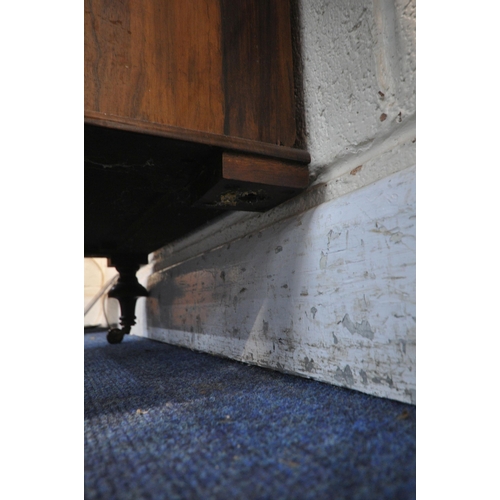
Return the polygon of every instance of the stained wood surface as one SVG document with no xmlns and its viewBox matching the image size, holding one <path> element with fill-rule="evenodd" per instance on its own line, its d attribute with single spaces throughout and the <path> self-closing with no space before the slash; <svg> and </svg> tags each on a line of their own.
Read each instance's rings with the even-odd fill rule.
<svg viewBox="0 0 500 500">
<path fill-rule="evenodd" d="M 236 137 L 232 137 L 200 131 L 192 130 L 169 125 L 154 123 L 136 119 L 113 116 L 91 111 L 85 111 L 85 124 L 127 132 L 134 132 L 140 134 L 162 137 L 168 139 L 178 140 L 220 148 L 226 150 L 230 150 L 276 158 L 286 159 L 306 164 L 310 163 L 311 159 L 310 154 L 305 150 L 282 146 Z"/>
<path fill-rule="evenodd" d="M 289 2 L 285 0 L 221 0 L 222 37 L 224 76 L 224 84 L 226 99 L 226 107 L 224 131 L 227 135 L 252 138 L 261 141 L 290 146 L 295 142 L 292 47 Z"/>
<path fill-rule="evenodd" d="M 309 178 L 307 166 L 296 162 L 287 161 L 280 159 L 237 153 L 222 152 L 220 159 L 220 165 L 216 165 L 210 175 L 201 180 L 203 194 L 195 206 L 201 206 L 240 211 L 266 211 L 297 195 L 308 186 Z"/>
<path fill-rule="evenodd" d="M 245 154 L 230 153 L 226 152 L 222 158 L 222 174 L 223 178 L 227 179 L 265 184 L 270 185 L 303 189 L 307 187 L 309 181 L 308 170 L 304 166 L 297 163 Z"/>
<path fill-rule="evenodd" d="M 295 140 L 292 53 L 289 5 L 287 0 L 264 1 L 186 0 L 85 0 L 85 112 L 134 120 L 293 147 Z"/>
<path fill-rule="evenodd" d="M 137 0 L 121 1 L 85 0 L 85 109 L 126 117 L 216 133 L 223 133 L 223 121 L 224 101 L 221 78 L 222 65 L 220 42 L 220 14 L 217 0 L 205 0 L 198 2 L 179 0 Z"/>
</svg>

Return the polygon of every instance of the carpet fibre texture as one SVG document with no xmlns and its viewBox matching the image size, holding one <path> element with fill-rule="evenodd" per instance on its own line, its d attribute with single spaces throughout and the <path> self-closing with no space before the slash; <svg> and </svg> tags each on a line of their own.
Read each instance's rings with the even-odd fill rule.
<svg viewBox="0 0 500 500">
<path fill-rule="evenodd" d="M 296 499 L 300 500 L 315 499 L 415 499 L 416 493 L 416 407 L 305 379 L 129 335 L 118 345 L 108 345 L 104 333 L 85 334 L 85 498 L 113 500 L 172 499 Z"/>
</svg>

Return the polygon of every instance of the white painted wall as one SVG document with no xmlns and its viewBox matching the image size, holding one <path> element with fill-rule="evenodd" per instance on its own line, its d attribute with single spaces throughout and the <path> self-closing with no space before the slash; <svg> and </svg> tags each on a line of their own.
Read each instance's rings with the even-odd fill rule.
<svg viewBox="0 0 500 500">
<path fill-rule="evenodd" d="M 103 288 L 117 273 L 114 267 L 107 267 L 107 258 L 84 258 L 84 309 L 86 310 L 98 295 Z M 118 324 L 119 310 L 117 302 L 113 299 L 108 299 L 105 293 L 95 302 L 84 316 L 84 327 L 94 326 L 107 327 L 108 323 L 112 325 Z"/>
<path fill-rule="evenodd" d="M 301 24 L 306 122 L 308 149 L 312 155 L 311 173 L 316 178 L 330 178 L 338 173 L 338 165 L 347 159 L 359 156 L 390 138 L 403 123 L 412 122 L 414 130 L 416 77 L 415 66 L 415 0 L 300 0 Z"/>
<path fill-rule="evenodd" d="M 139 300 L 136 334 L 312 378 L 401 401 L 415 403 L 415 1 L 300 0 L 300 9 L 304 88 L 305 135 L 311 156 L 311 187 L 306 193 L 264 214 L 235 213 L 151 255 L 150 264 L 139 272 L 140 280 L 151 290 L 151 298 Z"/>
</svg>

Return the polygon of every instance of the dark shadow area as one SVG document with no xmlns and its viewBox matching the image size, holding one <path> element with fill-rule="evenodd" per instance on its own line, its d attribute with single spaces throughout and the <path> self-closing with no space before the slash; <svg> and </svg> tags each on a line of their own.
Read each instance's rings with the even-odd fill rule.
<svg viewBox="0 0 500 500">
<path fill-rule="evenodd" d="M 85 498 L 126 499 L 150 498 L 159 499 L 228 499 L 322 499 L 415 499 L 415 407 L 314 381 L 277 372 L 129 335 L 118 345 L 108 345 L 104 333 L 85 334 Z"/>
<path fill-rule="evenodd" d="M 307 149 L 307 144 L 306 139 L 307 135 L 305 115 L 305 107 L 304 88 L 303 75 L 304 69 L 302 49 L 303 45 L 301 33 L 301 17 L 300 8 L 298 0 L 290 0 L 290 6 L 292 33 L 292 49 L 294 73 L 294 88 L 295 110 L 296 136 L 296 140 L 294 147 L 302 149 Z"/>
<path fill-rule="evenodd" d="M 99 325 L 90 325 L 84 327 L 84 333 L 85 335 L 90 334 L 106 332 L 107 330 L 107 328 L 103 326 Z"/>
</svg>

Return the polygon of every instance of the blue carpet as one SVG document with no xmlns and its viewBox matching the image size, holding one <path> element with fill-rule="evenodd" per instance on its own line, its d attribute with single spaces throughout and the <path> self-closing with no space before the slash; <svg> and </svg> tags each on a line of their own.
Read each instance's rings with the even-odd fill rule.
<svg viewBox="0 0 500 500">
<path fill-rule="evenodd" d="M 110 500 L 175 499 L 295 499 L 300 500 L 315 499 L 415 499 L 416 469 L 415 406 L 378 398 L 353 391 L 240 363 L 137 337 L 126 336 L 121 345 L 107 345 L 104 333 L 85 334 L 85 498 Z"/>
</svg>

